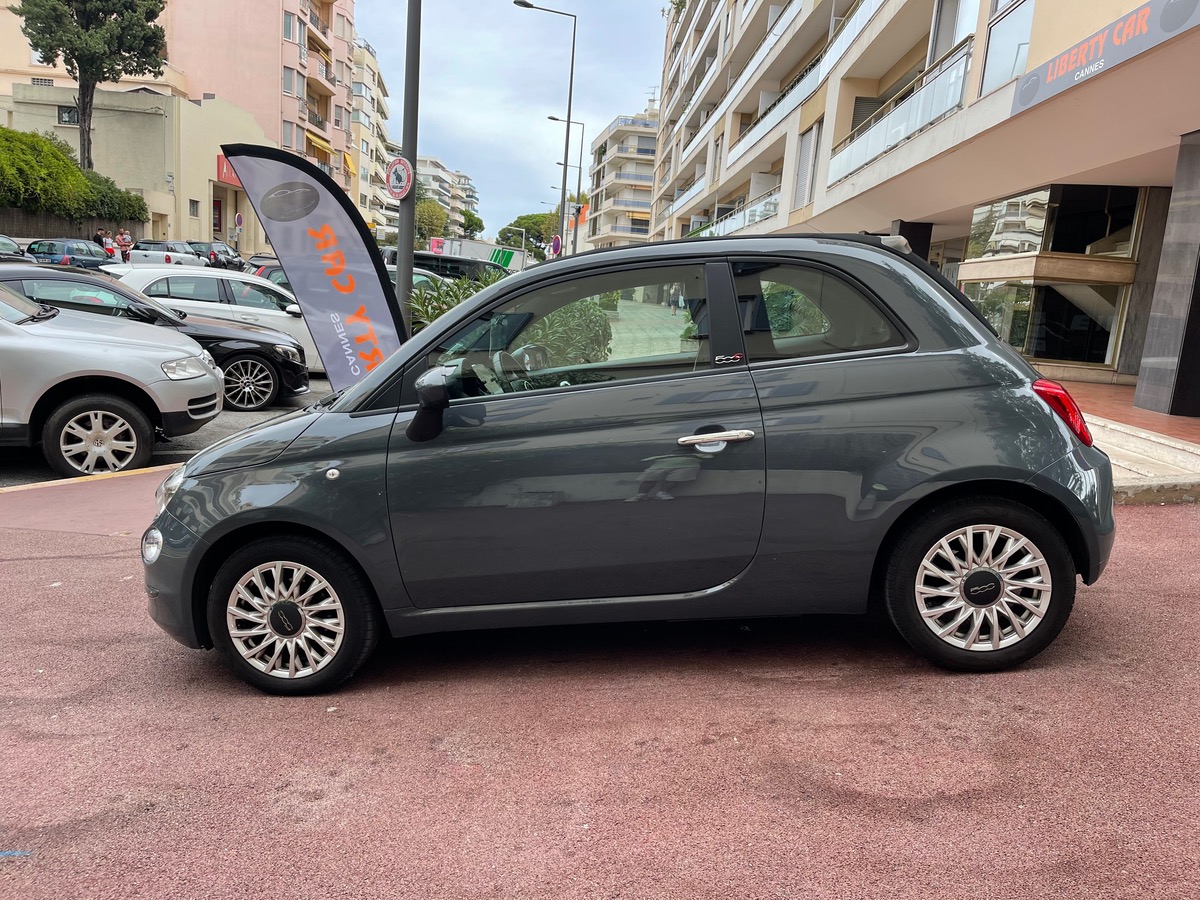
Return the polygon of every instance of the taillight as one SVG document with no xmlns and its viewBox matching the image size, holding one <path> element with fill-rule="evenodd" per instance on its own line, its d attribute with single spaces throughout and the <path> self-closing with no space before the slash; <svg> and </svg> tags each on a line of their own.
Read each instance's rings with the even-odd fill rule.
<svg viewBox="0 0 1200 900">
<path fill-rule="evenodd" d="M 171 261 L 171 257 L 169 254 L 165 254 L 165 263 L 167 264 L 171 264 L 172 260 Z"/>
<path fill-rule="evenodd" d="M 265 265 L 259 267 L 255 272 L 256 275 L 262 277 L 266 267 Z"/>
<path fill-rule="evenodd" d="M 68 256 L 64 256 L 59 263 L 62 265 L 70 265 L 70 260 Z"/>
<path fill-rule="evenodd" d="M 217 258 L 217 255 L 215 251 L 210 251 L 210 261 L 215 262 Z"/>
<path fill-rule="evenodd" d="M 1084 444 L 1089 447 L 1093 445 L 1093 439 L 1080 408 L 1064 386 L 1056 382 L 1045 379 L 1039 379 L 1031 385 L 1035 393 L 1044 400 L 1067 425 L 1074 435 Z"/>
</svg>

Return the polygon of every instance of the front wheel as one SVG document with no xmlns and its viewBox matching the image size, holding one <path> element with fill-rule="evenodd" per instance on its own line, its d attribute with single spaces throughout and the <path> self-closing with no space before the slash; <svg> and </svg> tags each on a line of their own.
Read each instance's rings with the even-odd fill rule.
<svg viewBox="0 0 1200 900">
<path fill-rule="evenodd" d="M 64 403 L 52 412 L 44 424 L 41 437 L 44 456 L 51 467 L 59 474 L 68 477 L 115 472 L 146 466 L 153 451 L 154 433 L 152 425 L 141 409 L 120 397 L 104 394 L 91 394 Z"/>
<path fill-rule="evenodd" d="M 279 388 L 279 377 L 274 367 L 264 359 L 250 355 L 241 355 L 228 360 L 224 367 L 224 392 L 227 405 L 236 411 L 256 411 L 270 406 L 278 396 Z"/>
<path fill-rule="evenodd" d="M 213 641 L 235 673 L 250 685 L 269 693 L 293 695 L 309 694 L 331 689 L 349 678 L 366 661 L 378 639 L 378 615 L 373 595 L 363 575 L 338 551 L 308 537 L 258 539 L 232 555 L 219 569 L 208 596 L 208 624 Z"/>
<path fill-rule="evenodd" d="M 889 616 L 906 641 L 930 661 L 947 668 L 969 671 L 995 671 L 1022 663 L 1044 650 L 1062 630 L 1072 609 L 1076 588 L 1075 571 L 1065 540 L 1047 519 L 1024 505 L 998 498 L 977 498 L 932 509 L 910 526 L 894 549 L 886 574 L 885 595 Z"/>
</svg>

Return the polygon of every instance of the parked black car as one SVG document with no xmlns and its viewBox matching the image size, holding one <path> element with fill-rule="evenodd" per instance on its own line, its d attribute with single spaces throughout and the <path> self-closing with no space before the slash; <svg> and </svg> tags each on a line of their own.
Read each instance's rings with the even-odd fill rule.
<svg viewBox="0 0 1200 900">
<path fill-rule="evenodd" d="M 258 426 L 199 453 L 164 482 L 143 550 L 151 617 L 188 647 L 218 647 L 239 676 L 267 692 L 300 693 L 331 688 L 360 667 L 381 635 L 572 623 L 864 613 L 874 596 L 912 647 L 939 666 L 982 672 L 1020 664 L 1046 648 L 1068 621 L 1079 577 L 1092 584 L 1103 572 L 1114 540 L 1112 470 L 1067 391 L 1039 375 L 943 276 L 893 238 L 769 236 L 656 243 L 570 256 L 499 280 L 418 333 L 354 386 L 316 406 Z"/>
<path fill-rule="evenodd" d="M 0 267 L 0 281 L 32 300 L 56 307 L 104 315 L 129 317 L 173 329 L 194 339 L 210 353 L 223 372 L 226 408 L 241 411 L 258 410 L 272 405 L 278 398 L 307 393 L 309 378 L 302 346 L 288 335 L 254 326 L 197 316 L 180 314 L 103 273 L 87 273 L 45 266 L 11 264 Z"/>
<path fill-rule="evenodd" d="M 253 274 L 267 279 L 291 293 L 292 289 L 290 283 L 281 265 L 276 260 L 261 262 L 255 269 Z"/>
<path fill-rule="evenodd" d="M 39 262 L 73 266 L 90 269 L 97 269 L 102 265 L 113 262 L 113 258 L 102 248 L 93 241 L 81 238 L 36 239 L 28 245 L 27 253 Z"/>
<path fill-rule="evenodd" d="M 415 251 L 413 266 L 446 278 L 477 278 L 486 273 L 509 274 L 509 270 L 498 264 L 487 260 L 444 254 L 437 254 L 427 251 Z M 387 265 L 396 265 L 397 259 L 396 247 L 385 247 L 380 249 Z"/>
<path fill-rule="evenodd" d="M 245 263 L 235 249 L 220 241 L 205 242 L 201 241 L 188 241 L 189 247 L 190 245 L 199 257 L 208 259 L 210 266 L 214 267 L 242 271 L 245 267 Z"/>
</svg>

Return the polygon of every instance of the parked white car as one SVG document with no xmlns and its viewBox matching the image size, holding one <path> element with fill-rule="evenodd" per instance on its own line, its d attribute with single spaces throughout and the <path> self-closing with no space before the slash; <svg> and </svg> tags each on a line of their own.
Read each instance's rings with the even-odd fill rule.
<svg viewBox="0 0 1200 900">
<path fill-rule="evenodd" d="M 110 264 L 100 268 L 132 288 L 166 303 L 170 308 L 211 318 L 250 324 L 289 334 L 303 346 L 309 372 L 323 373 L 325 369 L 298 304 L 292 294 L 268 280 L 255 275 L 218 268 L 191 269 L 183 271 L 173 266 Z"/>
<path fill-rule="evenodd" d="M 176 265 L 208 267 L 209 260 L 201 257 L 185 240 L 158 240 L 144 239 L 136 242 L 130 252 L 130 263 L 141 265 Z"/>
</svg>

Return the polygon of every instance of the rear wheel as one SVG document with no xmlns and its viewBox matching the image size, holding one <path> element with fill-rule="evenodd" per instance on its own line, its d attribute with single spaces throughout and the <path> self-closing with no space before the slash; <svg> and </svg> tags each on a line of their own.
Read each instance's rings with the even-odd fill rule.
<svg viewBox="0 0 1200 900">
<path fill-rule="evenodd" d="M 322 542 L 302 537 L 258 539 L 235 553 L 219 568 L 208 597 L 208 624 L 214 643 L 235 673 L 252 686 L 269 693 L 297 695 L 329 690 L 349 678 L 366 661 L 378 639 L 379 621 L 373 594 L 361 573 L 340 552 Z"/>
<path fill-rule="evenodd" d="M 932 509 L 911 526 L 894 549 L 886 576 L 886 602 L 889 615 L 902 636 L 924 657 L 943 667 L 971 671 L 998 670 L 1022 663 L 1044 650 L 1064 627 L 1073 605 L 1076 583 L 1071 556 L 1063 538 L 1049 521 L 1027 506 L 998 498 L 975 498 Z"/>
<path fill-rule="evenodd" d="M 238 411 L 256 411 L 270 406 L 279 394 L 279 376 L 274 367 L 265 359 L 251 355 L 241 355 L 229 359 L 224 366 L 224 392 L 227 405 Z"/>
<path fill-rule="evenodd" d="M 43 453 L 48 463 L 58 474 L 69 477 L 114 472 L 142 467 L 148 464 L 153 450 L 154 430 L 147 416 L 133 403 L 114 395 L 94 394 L 66 402 L 53 411 L 44 424 L 42 432 Z"/>
</svg>

